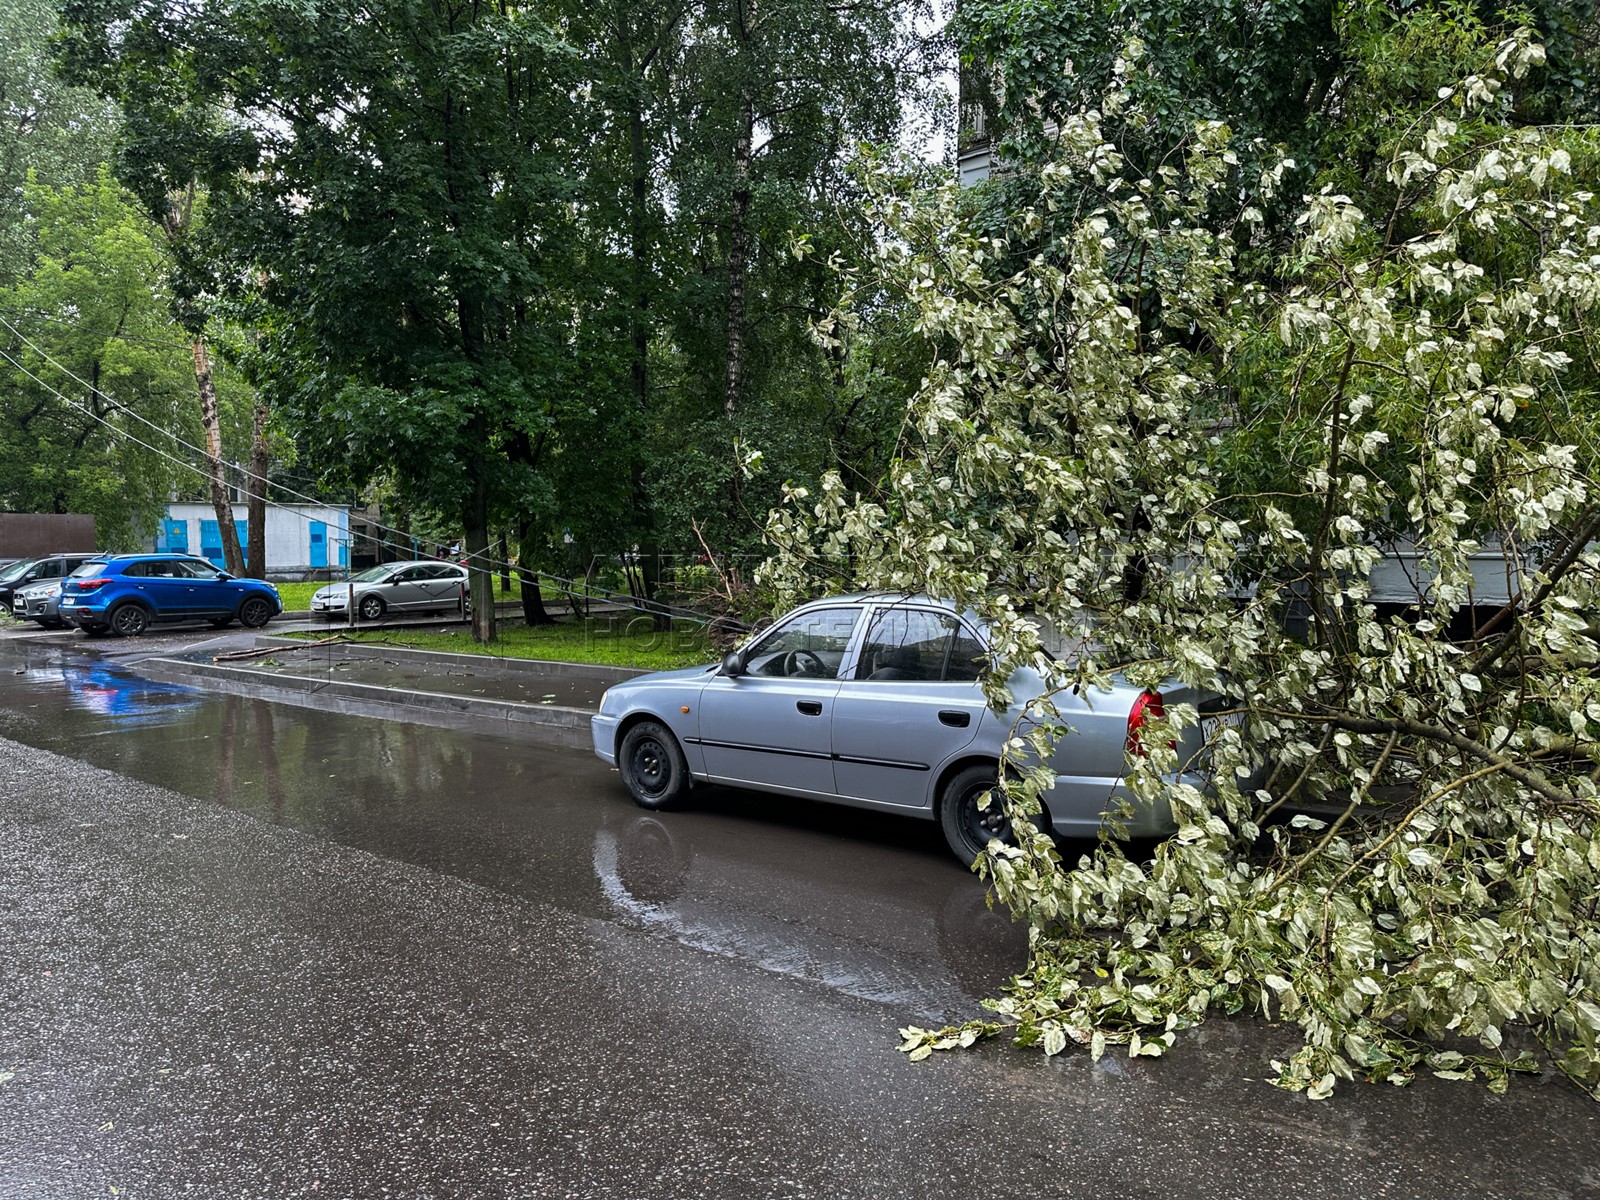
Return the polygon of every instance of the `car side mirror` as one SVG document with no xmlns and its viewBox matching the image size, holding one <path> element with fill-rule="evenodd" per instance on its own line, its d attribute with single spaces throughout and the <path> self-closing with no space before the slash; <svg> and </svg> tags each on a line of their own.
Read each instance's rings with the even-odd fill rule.
<svg viewBox="0 0 1600 1200">
<path fill-rule="evenodd" d="M 733 651 L 725 655 L 722 663 L 721 672 L 724 676 L 731 677 L 741 676 L 746 673 L 744 655 L 738 651 Z"/>
<path fill-rule="evenodd" d="M 216 578 L 220 581 L 227 581 L 233 578 L 227 571 L 217 571 Z"/>
</svg>

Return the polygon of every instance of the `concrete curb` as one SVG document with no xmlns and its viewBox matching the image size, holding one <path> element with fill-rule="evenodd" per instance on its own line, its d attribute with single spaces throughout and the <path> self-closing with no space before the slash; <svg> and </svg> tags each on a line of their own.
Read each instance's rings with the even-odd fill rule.
<svg viewBox="0 0 1600 1200">
<path fill-rule="evenodd" d="M 315 708 L 463 729 L 482 729 L 487 722 L 539 730 L 541 739 L 564 747 L 589 748 L 591 710 L 496 699 L 487 699 L 305 676 L 261 673 L 250 669 L 171 658 L 148 658 L 137 663 L 138 672 L 163 682 L 186 684 L 222 693 L 274 700 Z"/>
<path fill-rule="evenodd" d="M 651 672 L 645 669 L 616 667 L 599 664 L 571 663 L 561 661 L 525 659 L 453 652 L 423 650 L 389 645 L 353 643 L 339 643 L 339 652 L 354 658 L 394 658 L 432 664 L 475 668 L 483 672 L 515 676 L 592 679 L 609 684 L 621 682 Z M 313 644 L 302 639 L 275 635 L 256 635 L 255 644 L 258 648 L 311 649 Z"/>
</svg>

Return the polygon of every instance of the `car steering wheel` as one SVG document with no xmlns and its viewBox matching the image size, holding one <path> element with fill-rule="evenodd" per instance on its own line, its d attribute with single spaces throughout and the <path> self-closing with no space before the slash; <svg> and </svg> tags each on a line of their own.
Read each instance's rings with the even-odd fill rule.
<svg viewBox="0 0 1600 1200">
<path fill-rule="evenodd" d="M 782 661 L 782 674 L 786 676 L 827 677 L 827 666 L 816 653 L 808 649 L 796 649 L 787 653 Z"/>
</svg>

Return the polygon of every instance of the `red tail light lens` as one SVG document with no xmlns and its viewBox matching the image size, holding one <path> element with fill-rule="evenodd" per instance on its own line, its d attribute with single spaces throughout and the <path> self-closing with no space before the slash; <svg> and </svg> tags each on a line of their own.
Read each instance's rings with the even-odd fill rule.
<svg viewBox="0 0 1600 1200">
<path fill-rule="evenodd" d="M 106 577 L 72 581 L 72 585 L 79 591 L 92 591 L 112 582 L 112 578 Z"/>
<path fill-rule="evenodd" d="M 1148 723 L 1164 718 L 1164 703 L 1160 693 L 1153 690 L 1146 690 L 1140 694 L 1130 711 L 1127 720 L 1126 752 L 1130 754 L 1142 756 L 1147 753 L 1142 743 L 1143 730 Z"/>
</svg>

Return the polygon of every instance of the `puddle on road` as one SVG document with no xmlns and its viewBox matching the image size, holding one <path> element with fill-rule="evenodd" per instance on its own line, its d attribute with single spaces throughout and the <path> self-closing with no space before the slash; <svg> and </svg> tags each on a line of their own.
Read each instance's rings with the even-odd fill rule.
<svg viewBox="0 0 1600 1200">
<path fill-rule="evenodd" d="M 42 689 L 57 688 L 71 708 L 109 719 L 103 727 L 92 732 L 105 733 L 126 729 L 165 725 L 179 720 L 200 703 L 200 694 L 191 688 L 143 679 L 116 664 L 97 659 L 86 661 L 69 661 L 12 668 L 13 677 L 19 676 L 28 695 L 43 695 Z"/>
<path fill-rule="evenodd" d="M 724 789 L 703 789 L 685 811 L 646 815 L 628 801 L 618 778 L 587 752 L 550 748 L 525 737 L 417 725 L 156 683 L 91 652 L 48 646 L 0 646 L 0 735 L 344 844 L 848 994 L 893 1005 L 906 1018 L 935 1019 L 976 1015 L 975 1001 L 1023 964 L 1024 933 L 984 906 L 981 886 L 947 857 L 935 824 Z"/>
</svg>

